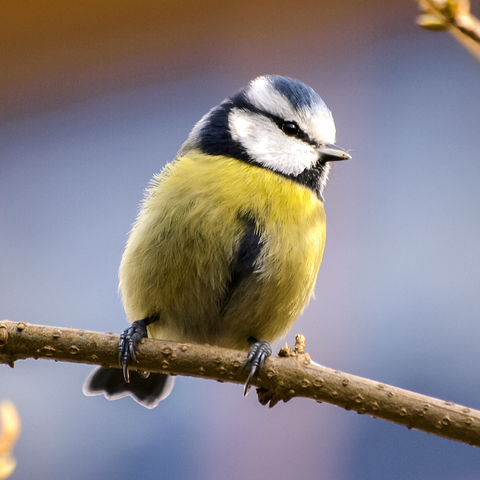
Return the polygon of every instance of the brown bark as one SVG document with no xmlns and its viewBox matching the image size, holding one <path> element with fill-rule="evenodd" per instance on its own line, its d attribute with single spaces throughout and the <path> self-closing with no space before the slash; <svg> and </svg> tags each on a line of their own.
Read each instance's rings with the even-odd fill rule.
<svg viewBox="0 0 480 480">
<path fill-rule="evenodd" d="M 283 348 L 279 357 L 269 357 L 259 375 L 251 383 L 258 388 L 259 399 L 262 404 L 274 405 L 281 400 L 285 402 L 294 397 L 307 397 L 319 402 L 326 402 L 351 410 L 453 440 L 480 447 L 480 411 L 458 405 L 324 367 L 311 362 L 309 355 L 304 353 L 304 339 L 298 335 L 296 348 Z M 117 355 L 118 335 L 66 328 L 43 326 L 5 320 L 0 322 L 0 362 L 13 366 L 15 361 L 30 358 L 93 364 L 108 367 L 118 367 Z M 133 368 L 148 371 L 207 378 L 223 382 L 244 383 L 247 375 L 243 368 L 246 358 L 245 352 L 204 345 L 177 343 L 158 340 L 144 339 L 138 348 L 137 363 Z"/>
</svg>

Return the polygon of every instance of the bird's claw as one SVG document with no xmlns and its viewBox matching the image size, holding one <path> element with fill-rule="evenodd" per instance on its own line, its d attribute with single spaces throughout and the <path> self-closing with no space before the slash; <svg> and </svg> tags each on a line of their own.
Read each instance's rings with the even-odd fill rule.
<svg viewBox="0 0 480 480">
<path fill-rule="evenodd" d="M 138 321 L 135 321 L 121 334 L 118 348 L 119 354 L 119 363 L 122 368 L 124 377 L 126 384 L 130 381 L 128 368 L 132 361 L 136 362 L 136 354 L 135 349 L 141 339 L 147 337 L 147 324 L 143 319 Z"/>
<path fill-rule="evenodd" d="M 244 396 L 248 395 L 250 388 L 250 383 L 253 377 L 264 364 L 266 358 L 272 354 L 272 349 L 270 345 L 267 341 L 255 341 L 252 345 L 249 352 L 244 368 L 246 368 L 251 365 L 250 371 L 244 386 Z"/>
</svg>

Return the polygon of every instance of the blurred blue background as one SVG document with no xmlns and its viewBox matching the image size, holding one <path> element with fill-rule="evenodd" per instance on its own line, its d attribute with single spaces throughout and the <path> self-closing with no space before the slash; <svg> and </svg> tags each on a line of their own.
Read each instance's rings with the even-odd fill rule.
<svg viewBox="0 0 480 480">
<path fill-rule="evenodd" d="M 86 26 L 82 38 L 70 37 L 67 19 L 59 34 L 67 37 L 64 43 L 49 41 L 48 12 L 39 20 L 12 6 L 8 14 L 41 26 L 20 55 L 12 55 L 4 70 L 0 132 L 0 319 L 120 333 L 127 325 L 117 290 L 117 270 L 127 237 L 149 178 L 172 159 L 198 118 L 259 74 L 276 73 L 295 77 L 314 87 L 335 114 L 338 144 L 350 151 L 354 159 L 334 166 L 325 194 L 328 223 L 327 245 L 314 300 L 285 339 L 292 345 L 295 333 L 304 333 L 312 359 L 326 366 L 480 409 L 480 205 L 479 64 L 448 35 L 422 31 L 415 26 L 416 2 L 302 2 L 297 6 L 267 0 L 243 5 L 206 2 L 204 16 L 192 16 L 185 42 L 161 51 L 149 47 L 187 31 L 161 1 L 153 17 L 167 29 L 142 28 L 141 18 L 125 22 L 136 27 L 110 38 L 105 17 L 77 17 Z M 109 403 L 102 397 L 83 397 L 82 386 L 91 366 L 28 360 L 17 362 L 14 369 L 0 365 L 0 399 L 11 399 L 19 409 L 24 429 L 14 453 L 19 465 L 11 479 L 159 478 L 178 479 L 329 479 L 338 480 L 423 479 L 478 479 L 480 452 L 474 448 L 308 400 L 295 399 L 270 410 L 260 405 L 253 394 L 243 399 L 240 386 L 179 377 L 171 396 L 152 411 L 144 409 L 129 399 Z M 112 23 L 128 14 L 118 4 Z M 143 1 L 127 8 L 150 8 L 155 2 Z M 50 2 L 55 23 L 58 4 Z M 72 32 L 78 20 L 70 19 Z"/>
</svg>

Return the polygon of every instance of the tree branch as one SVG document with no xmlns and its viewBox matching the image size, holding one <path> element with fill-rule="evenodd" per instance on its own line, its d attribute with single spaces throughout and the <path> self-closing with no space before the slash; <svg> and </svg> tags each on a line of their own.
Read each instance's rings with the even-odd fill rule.
<svg viewBox="0 0 480 480">
<path fill-rule="evenodd" d="M 418 16 L 417 23 L 423 28 L 436 31 L 448 31 L 476 57 L 480 61 L 480 21 L 470 13 L 470 0 L 417 0 L 422 11 L 422 15 Z"/>
<path fill-rule="evenodd" d="M 480 447 L 480 412 L 458 405 L 324 367 L 312 362 L 309 355 L 304 353 L 301 335 L 297 337 L 297 344 L 295 350 L 285 346 L 280 353 L 283 357 L 269 357 L 260 373 L 251 384 L 257 386 L 260 402 L 272 406 L 282 399 L 285 403 L 293 397 L 305 397 L 339 406 L 347 410 L 351 410 L 453 440 Z M 118 335 L 67 328 L 43 326 L 5 320 L 0 322 L 0 362 L 13 367 L 16 360 L 31 358 L 91 364 L 107 367 L 118 367 Z M 246 358 L 245 352 L 209 346 L 144 339 L 138 347 L 137 362 L 135 369 L 213 379 L 221 382 L 244 383 L 248 374 L 242 368 Z"/>
</svg>

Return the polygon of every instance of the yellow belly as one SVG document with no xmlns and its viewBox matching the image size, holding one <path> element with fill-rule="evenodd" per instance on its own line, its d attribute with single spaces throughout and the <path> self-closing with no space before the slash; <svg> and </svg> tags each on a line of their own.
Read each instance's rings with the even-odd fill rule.
<svg viewBox="0 0 480 480">
<path fill-rule="evenodd" d="M 283 335 L 290 329 L 312 295 L 325 244 L 326 226 L 323 204 L 310 189 L 269 170 L 221 156 L 208 156 L 194 151 L 170 164 L 156 177 L 129 238 L 120 269 L 120 285 L 124 306 L 130 322 L 158 314 L 159 320 L 148 327 L 149 336 L 166 340 L 202 343 L 247 350 L 249 337 L 271 342 Z M 240 284 L 223 312 L 219 301 L 227 288 L 230 274 L 229 265 L 244 233 L 246 217 L 254 218 L 262 235 L 264 246 L 253 274 Z"/>
</svg>

